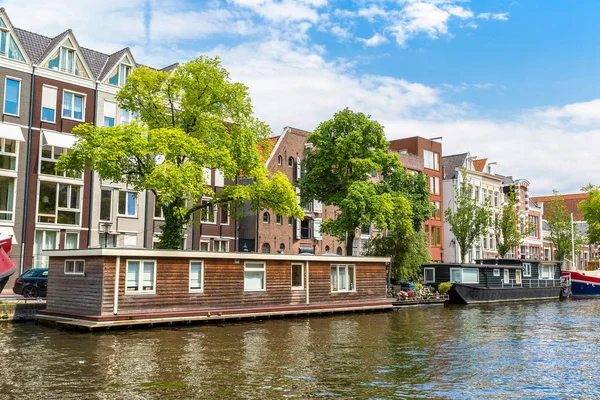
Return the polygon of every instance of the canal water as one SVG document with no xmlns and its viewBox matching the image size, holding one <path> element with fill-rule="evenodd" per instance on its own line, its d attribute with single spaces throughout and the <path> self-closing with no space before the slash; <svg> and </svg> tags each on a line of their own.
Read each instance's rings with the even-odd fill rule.
<svg viewBox="0 0 600 400">
<path fill-rule="evenodd" d="M 404 398 L 600 398 L 600 302 L 582 300 L 561 302 L 556 301 L 476 306 L 409 308 L 391 312 L 275 320 L 92 333 L 80 333 L 45 327 L 30 323 L 14 324 L 0 322 L 0 399 L 38 398 L 44 399 L 203 399 L 355 398 L 366 399 Z"/>
</svg>

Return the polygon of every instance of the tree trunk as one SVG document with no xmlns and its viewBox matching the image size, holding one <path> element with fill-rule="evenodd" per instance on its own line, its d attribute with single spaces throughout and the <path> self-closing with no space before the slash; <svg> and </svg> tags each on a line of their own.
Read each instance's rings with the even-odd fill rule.
<svg viewBox="0 0 600 400">
<path fill-rule="evenodd" d="M 164 223 L 161 227 L 162 235 L 156 248 L 167 249 L 180 249 L 183 237 L 183 229 L 184 221 L 182 217 L 175 209 L 183 204 L 183 200 L 178 199 L 178 200 L 170 204 L 163 204 L 162 208 L 164 219 Z"/>
<path fill-rule="evenodd" d="M 348 233 L 347 231 L 346 241 L 345 246 L 346 244 L 346 256 L 351 256 L 353 251 L 353 241 L 355 237 L 355 232 L 353 231 L 349 231 Z"/>
</svg>

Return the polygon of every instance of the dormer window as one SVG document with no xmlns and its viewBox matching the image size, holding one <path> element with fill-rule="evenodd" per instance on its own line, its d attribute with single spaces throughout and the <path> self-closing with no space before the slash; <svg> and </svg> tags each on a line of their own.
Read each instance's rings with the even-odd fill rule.
<svg viewBox="0 0 600 400">
<path fill-rule="evenodd" d="M 125 84 L 127 78 L 130 74 L 132 70 L 132 64 L 129 58 L 125 56 L 120 64 L 114 69 L 113 73 L 105 82 L 109 84 L 121 87 Z"/>
<path fill-rule="evenodd" d="M 14 39 L 13 34 L 11 34 L 3 19 L 0 17 L 0 54 L 11 59 L 23 62 L 25 62 L 24 56 L 18 47 Z"/>
<path fill-rule="evenodd" d="M 80 58 L 76 51 L 75 47 L 69 38 L 63 44 L 50 58 L 45 67 L 50 69 L 80 76 L 86 78 L 90 78 L 86 71 Z"/>
</svg>

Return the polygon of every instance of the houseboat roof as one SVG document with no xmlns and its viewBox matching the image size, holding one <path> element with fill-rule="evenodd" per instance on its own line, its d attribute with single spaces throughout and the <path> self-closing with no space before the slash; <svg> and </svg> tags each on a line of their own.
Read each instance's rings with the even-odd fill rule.
<svg viewBox="0 0 600 400">
<path fill-rule="evenodd" d="M 498 263 L 511 264 L 520 264 L 524 262 L 527 263 L 538 263 L 547 265 L 550 264 L 562 263 L 564 261 L 556 260 L 548 260 L 526 259 L 502 258 L 498 258 Z M 487 264 L 496 262 L 496 258 L 484 258 L 480 259 L 476 259 L 475 262 L 479 265 L 480 263 Z"/>
<path fill-rule="evenodd" d="M 504 269 L 523 269 L 523 266 L 519 264 L 512 264 L 514 265 L 506 264 L 478 264 L 468 263 L 464 264 L 460 263 L 433 263 L 431 264 L 423 264 L 422 267 L 443 267 L 466 268 L 472 268 L 495 269 L 499 268 Z"/>
<path fill-rule="evenodd" d="M 246 252 L 235 252 L 231 253 L 219 252 L 211 252 L 153 249 L 115 248 L 89 248 L 85 249 L 57 250 L 43 250 L 45 256 L 63 257 L 120 256 L 130 258 L 141 257 L 166 258 L 215 259 L 260 260 L 317 261 L 328 261 L 334 263 L 363 263 L 367 262 L 388 263 L 391 261 L 389 257 L 367 257 L 327 255 L 299 254 L 269 254 Z"/>
</svg>

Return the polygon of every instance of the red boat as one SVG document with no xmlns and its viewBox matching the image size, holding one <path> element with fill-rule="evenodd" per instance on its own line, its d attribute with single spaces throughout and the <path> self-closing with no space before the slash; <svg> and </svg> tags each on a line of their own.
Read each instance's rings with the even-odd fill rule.
<svg viewBox="0 0 600 400">
<path fill-rule="evenodd" d="M 17 269 L 16 263 L 10 259 L 9 254 L 11 250 L 12 244 L 12 237 L 8 237 L 8 238 L 0 240 L 0 291 L 1 293 L 9 279 L 11 275 L 15 273 Z"/>
<path fill-rule="evenodd" d="M 571 285 L 571 296 L 576 297 L 600 297 L 600 270 L 585 271 L 581 270 L 579 271 L 562 271 L 563 276 L 567 276 L 570 277 Z"/>
</svg>

